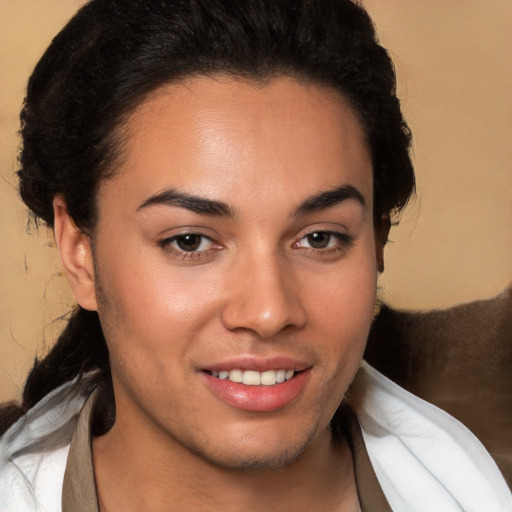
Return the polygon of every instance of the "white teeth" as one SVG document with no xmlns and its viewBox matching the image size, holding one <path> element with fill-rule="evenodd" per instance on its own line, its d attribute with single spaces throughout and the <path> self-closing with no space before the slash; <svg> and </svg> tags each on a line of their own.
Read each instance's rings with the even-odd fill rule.
<svg viewBox="0 0 512 512">
<path fill-rule="evenodd" d="M 276 381 L 277 383 L 281 383 L 285 381 L 286 374 L 286 370 L 282 369 L 277 371 L 276 372 Z"/>
<path fill-rule="evenodd" d="M 240 370 L 234 369 L 236 370 L 231 370 L 229 373 L 229 380 L 236 383 L 240 383 L 243 382 L 243 372 Z"/>
<path fill-rule="evenodd" d="M 264 385 L 269 386 L 282 383 L 291 379 L 294 375 L 296 371 L 283 369 L 275 370 L 271 370 L 263 372 L 253 371 L 248 370 L 244 371 L 238 369 L 234 369 L 229 371 L 224 370 L 218 371 L 211 371 L 212 376 L 225 380 L 226 379 L 236 383 L 242 383 L 245 385 Z"/>
<path fill-rule="evenodd" d="M 260 373 L 256 371 L 244 371 L 243 374 L 243 378 L 242 382 L 246 385 L 260 385 Z"/>
<path fill-rule="evenodd" d="M 272 370 L 261 373 L 260 379 L 260 383 L 263 385 L 272 385 L 276 384 L 277 380 L 276 379 L 276 372 Z"/>
</svg>

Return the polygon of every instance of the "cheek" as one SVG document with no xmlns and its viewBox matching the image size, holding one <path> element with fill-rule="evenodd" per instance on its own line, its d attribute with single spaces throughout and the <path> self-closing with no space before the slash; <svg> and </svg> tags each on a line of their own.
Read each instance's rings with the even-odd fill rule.
<svg viewBox="0 0 512 512">
<path fill-rule="evenodd" d="M 368 250 L 353 254 L 349 260 L 327 278 L 323 280 L 323 287 L 315 292 L 315 298 L 312 302 L 316 316 L 319 321 L 324 320 L 327 328 L 331 328 L 335 332 L 353 331 L 353 335 L 358 332 L 366 332 L 373 317 L 376 296 L 377 274 L 374 253 Z"/>
<path fill-rule="evenodd" d="M 358 366 L 363 354 L 375 309 L 377 275 L 375 257 L 373 252 L 366 250 L 352 256 L 352 262 L 342 267 L 328 279 L 324 280 L 324 288 L 317 291 L 311 301 L 310 318 L 316 325 L 318 331 L 322 333 L 323 342 L 319 340 L 319 344 L 323 343 L 332 366 L 331 370 L 337 375 L 350 375 L 354 373 Z M 368 244 L 369 249 L 374 244 Z"/>
<path fill-rule="evenodd" d="M 115 243 L 108 246 L 104 243 L 104 250 L 98 259 L 98 276 L 104 292 L 112 307 L 129 316 L 128 321 L 145 320 L 146 324 L 150 322 L 158 324 L 161 318 L 177 316 L 185 319 L 199 299 L 207 297 L 205 290 L 210 288 L 210 284 L 199 276 L 195 276 L 191 270 L 168 262 L 159 248 L 144 246 L 146 242 L 136 239 L 127 242 L 123 251 L 118 250 Z"/>
<path fill-rule="evenodd" d="M 97 279 L 99 283 L 99 313 L 110 350 L 113 356 L 137 358 L 140 364 L 150 360 L 159 367 L 164 367 L 164 362 L 187 350 L 187 338 L 193 337 L 202 327 L 215 310 L 214 283 L 206 275 L 193 279 L 184 272 L 173 272 L 171 267 L 139 254 L 124 254 L 122 259 L 106 255 L 97 266 Z M 102 265 L 102 261 L 107 262 L 115 261 L 116 265 Z"/>
<path fill-rule="evenodd" d="M 111 369 L 118 400 L 122 396 L 131 396 L 133 400 L 139 400 L 141 409 L 155 407 L 163 400 L 169 404 L 174 403 L 186 387 L 186 381 L 192 371 L 189 362 L 194 352 L 194 340 L 198 338 L 209 307 L 204 298 L 205 294 L 188 285 L 160 276 L 155 276 L 148 272 L 143 276 L 134 276 L 129 280 L 117 279 L 123 272 L 121 267 L 104 279 L 108 292 L 107 300 L 100 312 L 100 317 L 110 353 Z M 165 382 L 167 390 L 162 389 Z"/>
<path fill-rule="evenodd" d="M 324 422 L 328 423 L 348 389 L 358 369 L 363 356 L 374 312 L 376 292 L 376 282 L 377 274 L 369 259 L 367 264 L 355 265 L 340 272 L 330 280 L 324 294 L 317 298 L 313 312 L 317 330 L 317 349 L 321 358 L 325 363 L 318 371 L 318 381 L 321 382 L 322 398 L 317 403 L 317 414 L 322 417 Z"/>
</svg>

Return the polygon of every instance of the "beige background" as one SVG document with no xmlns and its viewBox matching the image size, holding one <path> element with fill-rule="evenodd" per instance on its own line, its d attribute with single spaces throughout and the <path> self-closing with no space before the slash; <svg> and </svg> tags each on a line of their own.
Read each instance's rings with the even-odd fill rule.
<svg viewBox="0 0 512 512">
<path fill-rule="evenodd" d="M 397 67 L 399 90 L 406 116 L 414 134 L 414 157 L 418 182 L 418 197 L 404 215 L 400 226 L 393 229 L 387 252 L 386 270 L 381 279 L 381 296 L 394 306 L 417 309 L 442 307 L 496 294 L 510 282 L 512 266 L 512 95 L 512 1 L 502 0 L 365 0 L 365 4 L 373 16 L 383 43 L 390 51 Z M 0 0 L 0 202 L 0 400 L 18 397 L 20 388 L 35 354 L 43 354 L 61 328 L 59 317 L 69 309 L 72 299 L 60 269 L 51 236 L 43 226 L 36 230 L 28 222 L 27 214 L 17 197 L 15 183 L 18 113 L 29 73 L 50 40 L 81 3 L 76 0 Z"/>
</svg>

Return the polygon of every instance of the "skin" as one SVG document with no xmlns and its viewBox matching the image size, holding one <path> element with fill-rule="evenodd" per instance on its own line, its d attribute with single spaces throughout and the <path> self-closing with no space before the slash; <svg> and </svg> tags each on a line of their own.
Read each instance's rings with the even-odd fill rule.
<svg viewBox="0 0 512 512">
<path fill-rule="evenodd" d="M 151 94 L 130 117 L 123 128 L 126 140 L 118 173 L 101 184 L 98 197 L 99 218 L 93 243 L 73 225 L 62 198 L 55 198 L 57 243 L 77 300 L 85 309 L 98 310 L 110 352 L 118 419 L 109 433 L 93 442 L 94 471 L 102 510 L 359 510 L 350 453 L 346 443 L 334 443 L 327 426 L 353 378 L 362 357 L 374 309 L 377 273 L 384 246 L 373 225 L 373 192 L 371 159 L 358 118 L 343 97 L 329 89 L 281 76 L 264 85 L 223 77 L 199 77 L 171 84 Z M 264 360 L 283 356 L 303 363 L 308 377 L 296 398 L 272 411 L 246 411 L 224 401 L 207 386 L 204 369 L 233 359 Z M 170 191 L 223 203 L 227 211 L 216 214 L 192 211 L 188 205 L 163 202 L 161 192 Z M 307 209 L 309 199 L 344 186 L 361 195 Z M 201 234 L 188 240 L 198 249 L 183 251 L 185 234 Z"/>
</svg>

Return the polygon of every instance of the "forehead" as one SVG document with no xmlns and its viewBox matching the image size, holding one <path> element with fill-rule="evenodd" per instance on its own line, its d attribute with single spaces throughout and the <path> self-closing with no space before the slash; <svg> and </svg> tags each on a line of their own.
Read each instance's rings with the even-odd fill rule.
<svg viewBox="0 0 512 512">
<path fill-rule="evenodd" d="M 123 128 L 125 141 L 118 173 L 114 180 L 136 183 L 137 195 L 148 196 L 171 186 L 215 199 L 238 198 L 241 192 L 251 191 L 259 200 L 272 199 L 282 195 L 297 201 L 322 189 L 331 189 L 345 182 L 358 187 L 371 205 L 372 199 L 372 177 L 371 160 L 363 130 L 356 114 L 345 98 L 332 89 L 286 77 L 276 78 L 264 84 L 222 76 L 212 77 L 197 77 L 166 85 L 149 96 L 126 121 Z"/>
</svg>

